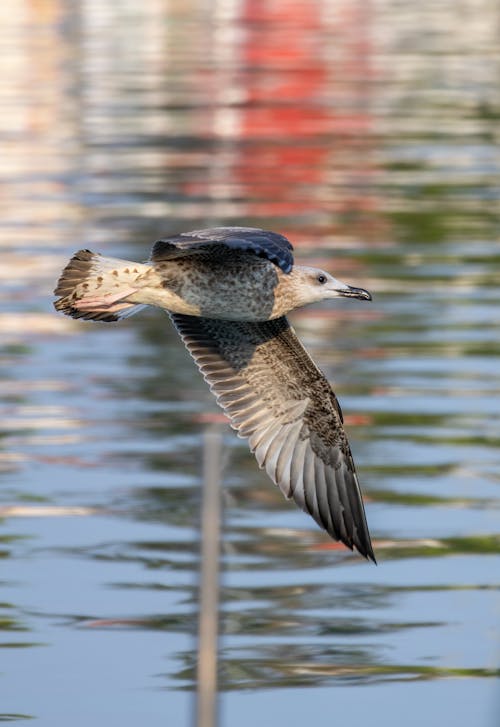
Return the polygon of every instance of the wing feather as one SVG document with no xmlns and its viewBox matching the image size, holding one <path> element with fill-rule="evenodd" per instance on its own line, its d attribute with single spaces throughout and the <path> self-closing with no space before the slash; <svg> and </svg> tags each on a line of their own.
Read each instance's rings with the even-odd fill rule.
<svg viewBox="0 0 500 727">
<path fill-rule="evenodd" d="M 170 314 L 175 326 L 214 394 L 240 436 L 247 437 L 258 463 L 278 486 L 287 498 L 291 498 L 334 538 L 375 561 L 366 520 L 361 493 L 351 453 L 343 427 L 340 408 L 330 385 L 304 349 L 285 317 L 260 323 L 219 320 Z"/>
<path fill-rule="evenodd" d="M 271 261 L 286 273 L 290 272 L 293 266 L 293 247 L 286 237 L 275 232 L 249 227 L 215 227 L 183 233 L 159 240 L 154 244 L 151 255 L 151 262 L 160 262 L 189 255 L 206 254 L 217 256 L 222 256 L 229 250 L 238 250 L 247 251 Z"/>
</svg>

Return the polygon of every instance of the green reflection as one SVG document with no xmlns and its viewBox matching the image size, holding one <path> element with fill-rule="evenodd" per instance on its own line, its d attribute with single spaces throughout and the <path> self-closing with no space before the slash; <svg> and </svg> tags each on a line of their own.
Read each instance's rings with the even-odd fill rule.
<svg viewBox="0 0 500 727">
<path fill-rule="evenodd" d="M 283 648 L 279 646 L 262 646 L 259 657 L 255 657 L 245 649 L 223 649 L 220 670 L 220 690 L 225 691 L 248 689 L 267 689 L 349 685 L 357 686 L 396 682 L 428 681 L 446 678 L 499 678 L 500 669 L 458 667 L 450 666 L 431 666 L 415 664 L 390 664 L 377 661 L 372 651 L 365 648 L 320 648 L 316 644 L 304 645 L 288 645 L 286 647 L 286 658 L 283 657 Z M 195 674 L 191 656 L 183 655 L 187 665 L 174 676 L 178 679 L 192 684 Z"/>
<path fill-rule="evenodd" d="M 36 717 L 32 715 L 21 714 L 11 713 L 0 713 L 0 721 L 8 722 L 9 721 L 15 721 L 22 720 L 35 719 Z"/>
<path fill-rule="evenodd" d="M 0 632 L 13 633 L 32 631 L 16 616 L 5 613 L 0 615 Z M 41 642 L 21 641 L 12 641 L 0 641 L 0 649 L 11 649 L 15 650 L 43 646 L 47 644 Z M 0 603 L 0 609 L 14 611 L 16 607 L 9 603 Z"/>
<path fill-rule="evenodd" d="M 45 646 L 46 644 L 39 642 L 0 642 L 0 649 L 18 649 L 29 648 L 39 646 Z"/>
<path fill-rule="evenodd" d="M 0 631 L 9 631 L 7 632 L 16 631 L 16 632 L 23 631 L 28 631 L 29 629 L 16 617 L 5 614 L 0 615 Z M 14 609 L 15 607 L 11 604 L 4 603 L 0 605 L 0 608 L 5 609 Z"/>
<path fill-rule="evenodd" d="M 495 534 L 478 536 L 468 536 L 425 540 L 419 541 L 377 541 L 376 546 L 377 552 L 383 560 L 392 560 L 405 558 L 431 558 L 456 555 L 472 555 L 476 554 L 487 555 L 500 555 L 500 536 Z"/>
<path fill-rule="evenodd" d="M 478 507 L 487 508 L 496 506 L 496 500 L 483 498 L 469 498 L 447 497 L 411 492 L 401 492 L 385 489 L 375 489 L 371 488 L 369 493 L 371 501 L 380 502 L 391 504 L 414 506 L 437 506 L 441 505 L 449 507 Z"/>
<path fill-rule="evenodd" d="M 257 689 L 323 686 L 338 684 L 367 685 L 388 682 L 425 681 L 446 678 L 499 678 L 500 669 L 443 667 L 412 665 L 367 664 L 367 655 L 348 651 L 348 656 L 355 657 L 339 663 L 337 650 L 335 662 L 318 657 L 309 660 L 305 653 L 303 659 L 295 661 L 293 648 L 289 658 L 284 663 L 282 656 L 267 654 L 267 659 L 234 658 L 233 654 L 227 654 L 222 667 L 222 690 L 253 688 Z"/>
</svg>

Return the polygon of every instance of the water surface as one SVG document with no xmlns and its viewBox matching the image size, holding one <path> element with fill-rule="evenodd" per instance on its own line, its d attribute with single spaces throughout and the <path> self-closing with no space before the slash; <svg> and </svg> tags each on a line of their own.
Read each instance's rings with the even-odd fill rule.
<svg viewBox="0 0 500 727">
<path fill-rule="evenodd" d="M 35 718 L 41 726 L 190 723 L 194 680 L 200 474 L 203 431 L 216 407 L 164 313 L 151 310 L 118 325 L 91 325 L 57 316 L 52 308 L 52 289 L 65 259 L 80 246 L 141 261 L 158 236 L 213 224 L 249 224 L 275 229 L 291 237 L 301 262 L 322 265 L 341 279 L 373 291 L 373 304 L 347 301 L 307 309 L 292 317 L 296 329 L 340 397 L 363 489 L 379 567 L 372 566 L 332 541 L 275 490 L 240 440 L 224 427 L 224 529 L 220 697 L 222 725 L 254 725 L 258 720 L 290 725 L 348 723 L 494 725 L 499 714 L 499 518 L 498 251 L 499 207 L 497 7 L 492 1 L 408 5 L 392 2 L 184 3 L 45 0 L 2 11 L 2 180 L 0 326 L 3 409 L 0 457 L 2 585 L 2 720 Z"/>
</svg>

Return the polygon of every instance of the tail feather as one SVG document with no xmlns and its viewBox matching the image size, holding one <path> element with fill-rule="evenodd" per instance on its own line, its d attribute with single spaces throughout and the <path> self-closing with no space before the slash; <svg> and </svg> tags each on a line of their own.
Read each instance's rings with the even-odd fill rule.
<svg viewBox="0 0 500 727">
<path fill-rule="evenodd" d="M 55 309 L 74 318 L 111 322 L 130 316 L 144 306 L 127 300 L 128 296 L 133 295 L 139 289 L 133 285 L 139 277 L 150 270 L 150 266 L 119 259 L 106 257 L 88 250 L 79 250 L 71 259 L 61 274 L 54 294 L 60 298 L 54 302 Z"/>
</svg>

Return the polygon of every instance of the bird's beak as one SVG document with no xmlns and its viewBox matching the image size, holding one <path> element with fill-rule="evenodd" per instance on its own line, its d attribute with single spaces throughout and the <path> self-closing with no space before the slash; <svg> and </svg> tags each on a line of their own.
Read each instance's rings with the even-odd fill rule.
<svg viewBox="0 0 500 727">
<path fill-rule="evenodd" d="M 330 284 L 330 289 L 335 296 L 336 297 L 356 298 L 362 300 L 373 300 L 371 295 L 366 289 L 355 287 L 348 285 L 337 279 L 334 277 Z"/>
<path fill-rule="evenodd" d="M 362 300 L 372 300 L 371 294 L 365 289 L 347 285 L 337 290 L 339 297 L 356 298 Z"/>
</svg>

